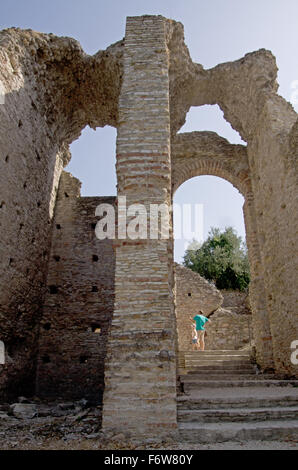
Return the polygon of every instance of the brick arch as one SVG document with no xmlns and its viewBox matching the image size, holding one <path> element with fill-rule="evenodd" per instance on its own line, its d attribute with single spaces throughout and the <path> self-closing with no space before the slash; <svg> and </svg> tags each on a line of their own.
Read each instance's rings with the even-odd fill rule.
<svg viewBox="0 0 298 470">
<path fill-rule="evenodd" d="M 253 197 L 251 186 L 250 175 L 245 146 L 229 144 L 225 139 L 212 132 L 190 132 L 192 133 L 178 134 L 172 142 L 172 185 L 173 195 L 179 186 L 192 177 L 204 175 L 211 175 L 220 177 L 231 183 L 244 196 L 245 200 L 251 200 Z"/>
<path fill-rule="evenodd" d="M 231 183 L 244 197 L 245 199 L 253 197 L 251 188 L 251 184 L 246 172 L 235 174 L 233 172 L 230 168 L 223 164 L 219 160 L 210 158 L 204 158 L 198 159 L 194 158 L 189 160 L 186 164 L 178 164 L 174 166 L 173 177 L 173 193 L 185 182 L 190 179 L 197 176 L 208 175 L 216 176 L 224 179 Z"/>
</svg>

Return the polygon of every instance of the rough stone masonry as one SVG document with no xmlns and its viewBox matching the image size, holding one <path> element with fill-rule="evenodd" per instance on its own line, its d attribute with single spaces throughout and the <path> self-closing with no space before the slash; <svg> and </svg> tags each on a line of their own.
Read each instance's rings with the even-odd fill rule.
<svg viewBox="0 0 298 470">
<path fill-rule="evenodd" d="M 147 208 L 151 203 L 171 205 L 175 190 L 190 177 L 206 174 L 220 176 L 233 184 L 245 197 L 244 212 L 251 273 L 250 300 L 258 365 L 263 369 L 270 369 L 287 377 L 297 376 L 297 366 L 291 360 L 291 343 L 298 339 L 296 274 L 297 270 L 297 174 L 298 118 L 292 106 L 277 94 L 277 66 L 272 52 L 263 49 L 248 54 L 236 61 L 221 64 L 208 70 L 192 61 L 184 41 L 183 25 L 160 16 L 128 17 L 125 39 L 89 57 L 74 39 L 11 28 L 0 32 L 0 81 L 5 92 L 4 103 L 0 105 L 0 280 L 0 340 L 5 343 L 6 361 L 0 372 L 1 397 L 34 393 L 51 381 L 54 360 L 62 379 L 60 393 L 65 393 L 75 382 L 83 389 L 83 380 L 94 385 L 95 394 L 103 392 L 103 428 L 130 432 L 136 435 L 174 435 L 177 427 L 176 408 L 177 332 L 174 293 L 173 240 L 116 240 L 112 243 L 95 241 L 91 231 L 96 199 L 81 198 L 63 170 L 70 158 L 69 147 L 87 124 L 94 128 L 109 125 L 117 128 L 117 166 L 118 196 L 126 196 L 128 203 L 143 203 Z M 232 127 L 239 132 L 246 145 L 233 145 L 213 132 L 178 133 L 190 107 L 218 104 Z M 75 355 L 63 326 L 73 329 L 77 350 Z M 90 350 L 99 355 L 98 370 L 96 360 L 88 357 Z M 104 385 L 96 376 L 105 367 Z M 71 360 L 75 366 L 72 371 L 65 365 Z M 74 227 L 81 236 L 81 240 L 75 240 Z M 108 340 L 99 337 L 103 330 Z"/>
</svg>

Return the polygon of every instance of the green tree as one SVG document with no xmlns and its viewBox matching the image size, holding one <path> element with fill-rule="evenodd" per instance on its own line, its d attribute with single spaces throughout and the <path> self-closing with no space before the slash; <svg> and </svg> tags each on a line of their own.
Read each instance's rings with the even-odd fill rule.
<svg viewBox="0 0 298 470">
<path fill-rule="evenodd" d="M 198 273 L 207 279 L 214 282 L 219 289 L 233 289 L 244 290 L 248 287 L 250 279 L 249 266 L 246 245 L 232 227 L 228 227 L 223 231 L 217 228 L 211 228 L 206 241 L 198 248 L 193 241 L 186 250 L 183 265 Z"/>
</svg>

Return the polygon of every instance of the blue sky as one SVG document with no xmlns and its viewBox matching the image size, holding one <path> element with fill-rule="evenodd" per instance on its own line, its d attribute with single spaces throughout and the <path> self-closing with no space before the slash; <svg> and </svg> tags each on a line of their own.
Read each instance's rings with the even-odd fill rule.
<svg viewBox="0 0 298 470">
<path fill-rule="evenodd" d="M 60 36 L 71 36 L 78 40 L 89 55 L 119 40 L 124 36 L 126 16 L 149 14 L 160 14 L 184 23 L 185 37 L 192 59 L 207 68 L 212 67 L 219 63 L 238 59 L 249 52 L 262 48 L 270 49 L 276 57 L 279 69 L 278 80 L 280 85 L 279 93 L 290 102 L 294 90 L 290 87 L 298 77 L 298 0 L 157 0 L 104 0 L 10 0 L 1 4 L 0 29 L 11 27 L 29 28 L 46 33 L 53 33 Z M 115 166 L 115 152 L 116 130 L 106 127 L 95 132 L 87 128 L 83 132 L 81 138 L 71 145 L 73 157 L 68 169 L 83 182 L 82 195 L 112 195 L 116 193 Z M 204 203 L 204 236 L 206 237 L 210 226 L 218 226 L 223 228 L 227 225 L 233 225 L 241 236 L 245 236 L 242 212 L 243 198 L 231 184 L 218 178 L 209 176 L 202 176 L 188 181 L 178 189 L 175 198 L 176 203 Z M 226 138 L 232 143 L 241 143 L 240 137 L 223 119 L 221 111 L 214 105 L 200 108 L 191 108 L 185 125 L 181 131 L 204 130 L 212 130 Z M 175 243 L 175 257 L 178 262 L 183 254 L 184 241 Z"/>
</svg>

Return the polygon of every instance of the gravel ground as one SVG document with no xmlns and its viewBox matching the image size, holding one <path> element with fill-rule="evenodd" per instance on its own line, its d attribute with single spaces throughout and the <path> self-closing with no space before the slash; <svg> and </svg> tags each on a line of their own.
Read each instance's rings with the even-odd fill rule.
<svg viewBox="0 0 298 470">
<path fill-rule="evenodd" d="M 86 417 L 78 421 L 74 420 L 72 416 L 59 417 L 53 418 L 37 418 L 30 420 L 19 420 L 11 419 L 0 425 L 0 449 L 3 450 L 148 450 L 207 450 L 298 450 L 298 441 L 291 440 L 285 441 L 258 441 L 236 442 L 228 442 L 213 444 L 200 444 L 196 445 L 187 443 L 170 441 L 168 442 L 145 444 L 129 442 L 122 434 L 108 436 L 104 436 L 101 432 L 96 430 L 93 420 L 97 419 L 90 413 Z"/>
<path fill-rule="evenodd" d="M 290 441 L 289 442 L 271 441 L 265 442 L 260 441 L 234 442 L 228 442 L 209 445 L 200 445 L 196 446 L 187 444 L 179 443 L 174 444 L 146 445 L 127 444 L 119 442 L 115 443 L 113 441 L 109 442 L 104 439 L 76 439 L 69 441 L 65 441 L 62 439 L 49 439 L 41 440 L 28 437 L 15 436 L 15 439 L 5 443 L 0 443 L 0 450 L 158 450 L 192 450 L 196 451 L 209 450 L 298 450 L 298 443 Z"/>
<path fill-rule="evenodd" d="M 43 402 L 38 399 L 27 402 L 21 399 L 18 404 L 0 404 L 0 450 L 198 450 L 298 450 L 298 442 L 290 439 L 282 441 L 262 441 L 228 442 L 213 444 L 190 444 L 186 442 L 169 440 L 165 442 L 157 442 L 153 439 L 144 443 L 130 441 L 126 435 L 113 433 L 108 435 L 101 432 L 101 406 L 92 406 L 84 400 L 76 402 Z M 292 394 L 293 392 L 297 394 L 296 390 L 286 388 L 281 392 L 277 389 L 266 389 L 266 398 L 272 391 L 272 396 L 276 396 L 280 393 Z M 246 390 L 237 390 L 243 398 L 243 392 L 250 394 L 254 389 Z M 229 389 L 229 396 L 237 394 L 236 389 Z M 209 389 L 208 396 L 213 395 L 214 389 Z M 257 393 L 262 393 L 258 387 Z"/>
<path fill-rule="evenodd" d="M 236 442 L 232 442 L 226 441 L 228 442 L 214 444 L 210 445 L 202 445 L 196 449 L 205 450 L 298 450 L 298 442 L 290 441 L 286 442 L 274 441 L 258 441 Z"/>
</svg>

